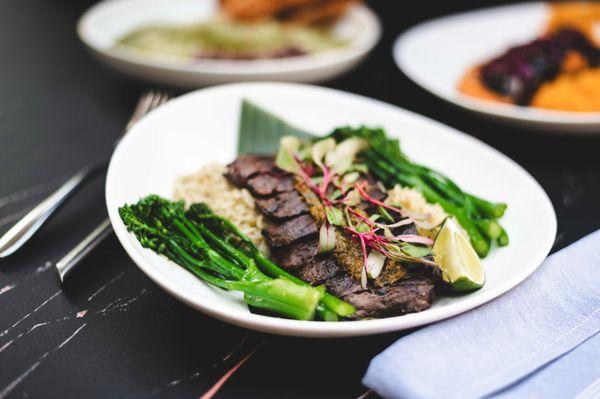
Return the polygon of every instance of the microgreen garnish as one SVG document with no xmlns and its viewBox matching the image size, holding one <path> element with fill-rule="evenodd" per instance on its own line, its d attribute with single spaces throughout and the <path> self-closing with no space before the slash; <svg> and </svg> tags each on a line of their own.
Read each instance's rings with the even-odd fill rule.
<svg viewBox="0 0 600 399">
<path fill-rule="evenodd" d="M 325 220 L 320 229 L 318 253 L 325 253 L 334 250 L 336 241 L 335 226 L 342 227 L 360 245 L 363 261 L 363 267 L 361 271 L 361 284 L 365 289 L 367 285 L 367 276 L 377 278 L 381 272 L 386 259 L 428 264 L 434 263 L 423 258 L 431 253 L 428 247 L 434 243 L 431 239 L 412 234 L 394 235 L 393 229 L 419 222 L 425 223 L 430 215 L 413 212 L 381 201 L 371 196 L 367 191 L 368 180 L 360 177 L 369 172 L 364 164 L 354 164 L 354 158 L 358 152 L 366 148 L 365 141 L 350 139 L 337 144 L 329 137 L 309 145 L 303 144 L 295 139 L 289 139 L 283 142 L 276 161 L 282 161 L 286 171 L 296 174 L 318 198 L 324 208 Z M 378 213 L 368 214 L 360 206 L 363 202 L 377 207 Z"/>
</svg>

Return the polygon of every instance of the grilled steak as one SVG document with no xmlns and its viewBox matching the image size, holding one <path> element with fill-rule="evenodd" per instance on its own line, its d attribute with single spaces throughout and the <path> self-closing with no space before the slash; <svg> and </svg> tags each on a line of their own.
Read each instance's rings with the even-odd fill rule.
<svg viewBox="0 0 600 399">
<path fill-rule="evenodd" d="M 362 253 L 351 239 L 341 232 L 337 232 L 338 244 L 333 254 L 317 255 L 319 227 L 325 216 L 319 201 L 306 185 L 294 181 L 293 177 L 277 169 L 272 157 L 254 156 L 242 156 L 229 165 L 227 176 L 234 183 L 249 189 L 256 199 L 256 207 L 267 217 L 268 223 L 263 234 L 278 264 L 312 285 L 324 285 L 329 292 L 353 304 L 358 309 L 353 317 L 359 318 L 380 317 L 421 311 L 432 304 L 436 279 L 430 278 L 426 269 L 419 268 L 415 273 L 399 263 L 388 261 L 379 279 L 369 282 L 368 288 L 364 289 L 359 282 L 362 265 Z M 382 201 L 386 193 L 375 184 L 369 184 L 367 191 L 372 197 Z M 394 234 L 416 234 L 416 226 L 410 225 L 395 229 Z"/>
<path fill-rule="evenodd" d="M 247 155 L 236 159 L 235 161 L 228 165 L 228 169 L 226 173 L 226 177 L 237 186 L 245 186 L 249 178 L 261 173 L 267 173 L 273 171 L 275 168 L 273 157 L 269 156 L 251 155 Z"/>
<path fill-rule="evenodd" d="M 335 276 L 344 272 L 339 265 L 335 258 L 329 256 L 325 257 L 317 257 L 303 266 L 297 269 L 296 275 L 303 280 L 313 285 L 319 285 Z"/>
<path fill-rule="evenodd" d="M 354 316 L 358 318 L 373 317 L 377 317 L 423 311 L 430 306 L 434 298 L 434 286 L 430 280 L 423 278 L 413 278 L 399 281 L 394 285 L 384 287 L 356 293 L 349 295 L 345 299 L 356 307 L 357 311 Z"/>
<path fill-rule="evenodd" d="M 308 213 L 309 209 L 298 192 L 294 191 L 288 191 L 274 196 L 270 198 L 258 199 L 255 201 L 256 205 L 260 212 L 266 216 L 276 220 L 283 220 L 306 213 Z"/>
<path fill-rule="evenodd" d="M 449 288 L 447 282 L 443 278 L 443 274 L 440 268 L 435 266 L 423 264 L 414 265 L 414 264 L 409 266 L 409 271 L 413 276 L 422 277 L 432 280 L 438 288 L 443 289 Z M 434 257 L 431 255 L 425 257 L 425 259 L 431 262 L 434 262 Z"/>
<path fill-rule="evenodd" d="M 318 233 L 317 227 L 314 221 L 310 215 L 302 215 L 295 218 L 279 224 L 270 224 L 264 229 L 263 234 L 270 248 L 271 247 L 278 247 L 292 244 L 292 243 L 313 237 Z"/>
<path fill-rule="evenodd" d="M 314 240 L 310 240 L 305 242 L 301 242 L 287 247 L 273 249 L 273 253 L 279 266 L 291 271 L 299 268 L 307 264 L 317 256 L 318 245 L 318 241 Z"/>
<path fill-rule="evenodd" d="M 344 299 L 348 298 L 352 294 L 359 292 L 365 291 L 362 287 L 359 282 L 346 273 L 344 273 L 330 279 L 324 283 L 327 290 L 331 292 L 331 293 Z"/>
<path fill-rule="evenodd" d="M 275 194 L 292 191 L 294 188 L 294 182 L 292 176 L 288 175 L 279 177 L 269 173 L 261 173 L 248 179 L 246 183 L 248 188 L 254 197 L 269 197 Z"/>
</svg>

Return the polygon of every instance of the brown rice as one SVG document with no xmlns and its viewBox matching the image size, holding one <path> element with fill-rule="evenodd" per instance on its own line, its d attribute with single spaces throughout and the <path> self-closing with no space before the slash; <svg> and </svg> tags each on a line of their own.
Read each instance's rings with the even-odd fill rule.
<svg viewBox="0 0 600 399">
<path fill-rule="evenodd" d="M 198 172 L 178 178 L 175 184 L 174 197 L 178 200 L 184 200 L 187 206 L 197 202 L 205 202 L 215 213 L 228 219 L 241 229 L 262 251 L 267 251 L 268 249 L 261 232 L 264 226 L 264 217 L 256 211 L 253 197 L 248 190 L 237 188 L 228 181 L 224 175 L 226 167 L 216 163 L 210 163 L 201 168 Z"/>
</svg>

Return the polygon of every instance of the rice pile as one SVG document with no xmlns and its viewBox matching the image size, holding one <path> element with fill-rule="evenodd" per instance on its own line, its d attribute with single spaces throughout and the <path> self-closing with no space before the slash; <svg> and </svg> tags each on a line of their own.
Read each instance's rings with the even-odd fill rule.
<svg viewBox="0 0 600 399">
<path fill-rule="evenodd" d="M 386 199 L 386 203 L 403 207 L 411 211 L 428 215 L 426 222 L 429 224 L 436 226 L 440 225 L 448 215 L 439 204 L 431 204 L 427 202 L 421 193 L 417 190 L 396 185 L 394 188 L 388 191 L 388 198 Z M 438 228 L 427 230 L 419 228 L 419 233 L 432 238 L 436 235 Z"/>
<path fill-rule="evenodd" d="M 264 226 L 263 216 L 256 211 L 253 197 L 248 190 L 235 187 L 224 176 L 227 167 L 216 163 L 211 163 L 203 167 L 196 173 L 180 177 L 176 180 L 174 196 L 176 200 L 183 200 L 187 206 L 197 202 L 206 202 L 215 213 L 228 219 L 242 230 L 257 246 L 262 252 L 269 251 L 261 232 Z"/>
</svg>

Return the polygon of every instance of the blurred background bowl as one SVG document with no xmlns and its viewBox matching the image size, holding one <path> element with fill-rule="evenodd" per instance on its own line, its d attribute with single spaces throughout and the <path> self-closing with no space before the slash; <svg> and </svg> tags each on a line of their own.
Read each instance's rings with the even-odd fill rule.
<svg viewBox="0 0 600 399">
<path fill-rule="evenodd" d="M 381 25 L 375 14 L 365 5 L 354 5 L 332 27 L 334 36 L 349 40 L 344 46 L 319 53 L 283 58 L 259 60 L 227 60 L 199 59 L 192 62 L 151 57 L 117 46 L 118 39 L 132 30 L 146 25 L 165 24 L 175 25 L 197 23 L 210 19 L 218 12 L 218 0 L 106 0 L 95 5 L 84 14 L 78 24 L 77 31 L 80 38 L 97 58 L 113 69 L 139 79 L 185 88 L 194 88 L 223 83 L 261 80 L 312 83 L 326 81 L 347 72 L 358 64 L 378 42 L 381 32 Z"/>
</svg>

